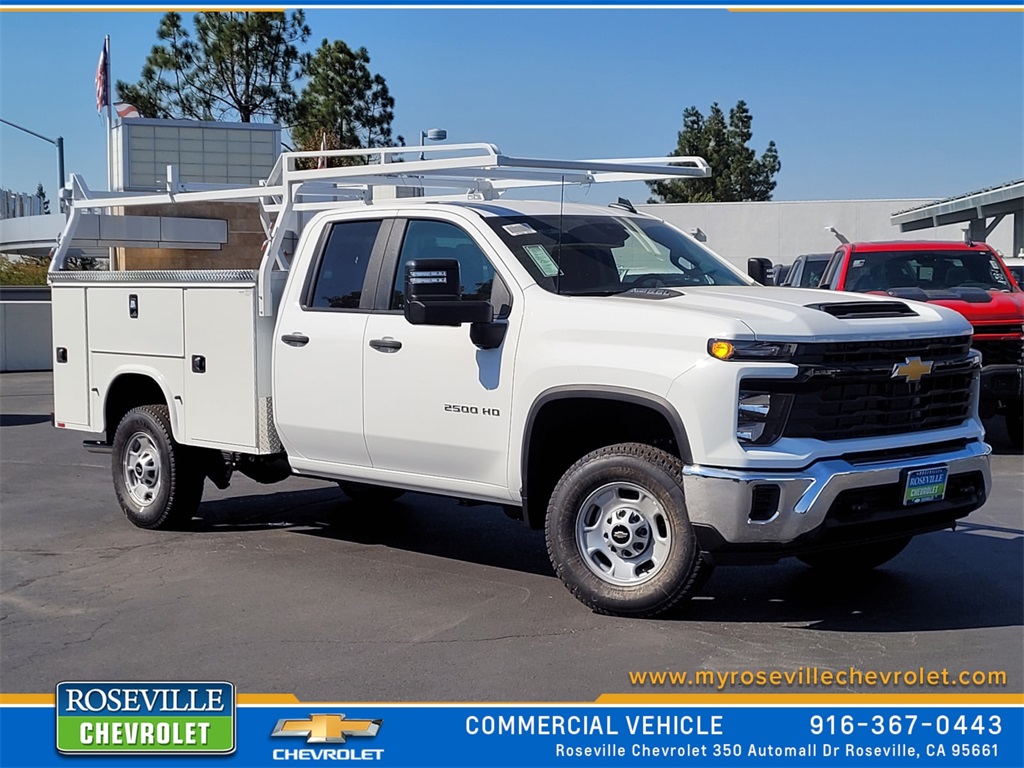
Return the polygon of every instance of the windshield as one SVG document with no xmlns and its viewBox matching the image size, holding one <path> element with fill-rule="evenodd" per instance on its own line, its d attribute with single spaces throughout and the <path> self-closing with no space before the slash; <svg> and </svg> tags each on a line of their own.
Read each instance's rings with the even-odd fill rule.
<svg viewBox="0 0 1024 768">
<path fill-rule="evenodd" d="M 692 286 L 745 285 L 747 281 L 719 258 L 675 229 L 659 221 L 614 215 L 570 216 L 531 216 L 486 217 L 487 222 L 515 255 L 542 288 L 562 295 L 608 295 L 638 288 L 666 288 Z"/>
<path fill-rule="evenodd" d="M 882 291 L 899 288 L 918 288 L 926 291 L 970 287 L 992 290 L 1011 291 L 1011 285 L 995 256 L 988 251 L 933 251 L 859 252 L 854 251 L 846 280 L 846 290 L 862 292 L 869 291 Z"/>
</svg>

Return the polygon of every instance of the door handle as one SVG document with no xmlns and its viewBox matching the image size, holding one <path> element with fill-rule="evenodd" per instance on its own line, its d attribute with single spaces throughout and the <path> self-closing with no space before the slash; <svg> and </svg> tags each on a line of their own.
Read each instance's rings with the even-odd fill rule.
<svg viewBox="0 0 1024 768">
<path fill-rule="evenodd" d="M 291 346 L 301 347 L 306 345 L 309 341 L 310 338 L 300 333 L 282 335 L 281 339 L 283 342 Z"/>
<path fill-rule="evenodd" d="M 402 343 L 399 341 L 389 337 L 381 339 L 369 340 L 369 346 L 374 349 L 385 353 L 393 353 L 399 351 L 402 347 Z"/>
</svg>

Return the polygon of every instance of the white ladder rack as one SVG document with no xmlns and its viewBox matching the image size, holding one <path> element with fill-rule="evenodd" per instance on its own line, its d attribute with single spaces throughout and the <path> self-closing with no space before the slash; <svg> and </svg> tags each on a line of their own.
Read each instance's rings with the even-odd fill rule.
<svg viewBox="0 0 1024 768">
<path fill-rule="evenodd" d="M 635 181 L 649 181 L 710 177 L 711 169 L 701 157 L 664 157 L 563 160 L 512 157 L 502 154 L 493 143 L 291 152 L 281 153 L 266 181 L 256 186 L 219 186 L 179 183 L 175 166 L 168 166 L 167 192 L 150 193 L 91 191 L 82 177 L 72 174 L 62 196 L 68 201 L 68 219 L 50 265 L 50 272 L 63 271 L 75 232 L 85 210 L 107 213 L 114 208 L 193 202 L 260 202 L 261 222 L 267 237 L 259 279 L 259 315 L 273 315 L 270 293 L 270 276 L 275 266 L 286 271 L 290 265 L 282 249 L 288 232 L 301 233 L 302 213 L 355 205 L 372 205 L 376 187 L 411 187 L 421 189 L 429 199 L 494 199 L 511 189 Z M 350 158 L 354 164 L 329 168 L 298 169 L 298 160 Z M 426 190 L 445 190 L 427 195 Z"/>
</svg>

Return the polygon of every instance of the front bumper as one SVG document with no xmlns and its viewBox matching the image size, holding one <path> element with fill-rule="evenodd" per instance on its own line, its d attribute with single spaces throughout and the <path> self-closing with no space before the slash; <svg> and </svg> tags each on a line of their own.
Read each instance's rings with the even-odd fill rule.
<svg viewBox="0 0 1024 768">
<path fill-rule="evenodd" d="M 768 559 L 809 551 L 907 535 L 946 527 L 983 504 L 990 491 L 989 446 L 977 440 L 960 445 L 948 445 L 936 453 L 908 458 L 887 459 L 878 455 L 854 456 L 822 460 L 800 471 L 746 471 L 689 465 L 682 470 L 688 514 L 702 550 L 713 556 L 748 555 Z M 905 507 L 902 503 L 902 483 L 907 471 L 941 465 L 948 467 L 946 499 Z"/>
</svg>

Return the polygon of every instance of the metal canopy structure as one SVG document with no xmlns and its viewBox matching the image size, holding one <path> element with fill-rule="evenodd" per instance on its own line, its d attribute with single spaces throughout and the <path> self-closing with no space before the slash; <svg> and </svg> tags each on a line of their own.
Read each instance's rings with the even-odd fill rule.
<svg viewBox="0 0 1024 768">
<path fill-rule="evenodd" d="M 900 227 L 901 232 L 917 231 L 950 224 L 968 223 L 967 238 L 977 242 L 984 242 L 995 227 L 1008 215 L 1013 215 L 1013 255 L 1018 254 L 1024 247 L 1024 178 L 999 186 L 989 188 L 950 198 L 892 214 L 890 223 Z"/>
</svg>

